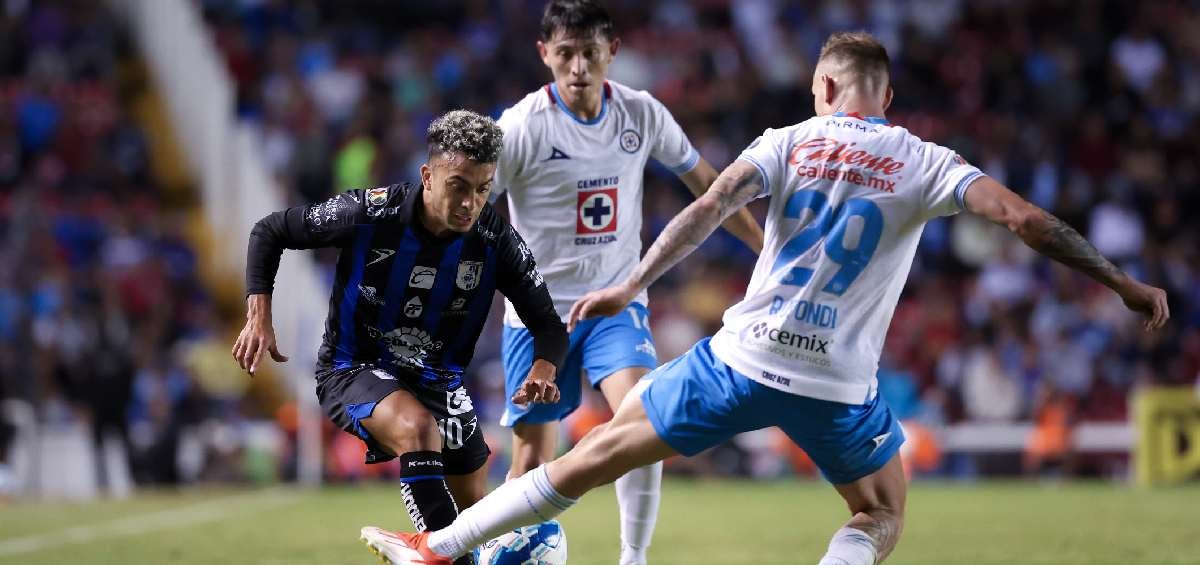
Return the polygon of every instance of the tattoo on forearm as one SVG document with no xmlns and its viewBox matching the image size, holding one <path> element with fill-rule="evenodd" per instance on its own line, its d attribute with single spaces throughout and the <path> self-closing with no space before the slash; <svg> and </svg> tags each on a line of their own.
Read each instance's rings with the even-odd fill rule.
<svg viewBox="0 0 1200 565">
<path fill-rule="evenodd" d="M 644 288 L 697 248 L 721 223 L 760 192 L 763 181 L 757 169 L 751 169 L 735 179 L 720 176 L 709 193 L 717 202 L 715 213 L 712 208 L 694 203 L 686 208 L 670 222 L 648 251 L 631 276 L 638 285 Z M 733 183 L 732 187 L 726 188 L 727 183 Z"/>
<path fill-rule="evenodd" d="M 1027 241 L 1035 250 L 1063 264 L 1081 271 L 1103 283 L 1109 284 L 1117 278 L 1122 271 L 1100 254 L 1098 250 L 1075 230 L 1050 213 L 1043 211 L 1039 223 Z"/>
</svg>

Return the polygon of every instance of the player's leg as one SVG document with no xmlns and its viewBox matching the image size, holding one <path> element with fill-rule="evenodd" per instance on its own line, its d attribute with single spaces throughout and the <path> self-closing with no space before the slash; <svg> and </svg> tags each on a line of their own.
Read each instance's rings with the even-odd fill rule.
<svg viewBox="0 0 1200 565">
<path fill-rule="evenodd" d="M 460 511 L 474 504 L 486 494 L 487 482 L 487 463 L 491 453 L 479 425 L 479 418 L 473 407 L 473 403 L 465 388 L 461 386 L 452 390 L 422 390 L 419 396 L 425 406 L 435 417 L 442 435 L 442 452 L 445 464 L 447 484 Z"/>
<path fill-rule="evenodd" d="M 625 399 L 610 422 L 596 428 L 567 454 L 495 489 L 476 504 L 462 513 L 452 526 L 426 535 L 402 535 L 392 538 L 403 547 L 419 550 L 430 563 L 439 563 L 437 555 L 462 555 L 470 548 L 512 528 L 551 519 L 570 507 L 578 496 L 597 486 L 611 482 L 632 469 L 653 463 L 675 454 L 694 455 L 742 431 L 763 426 L 767 417 L 752 409 L 741 415 L 736 409 L 745 397 L 747 379 L 735 374 L 712 356 L 705 340 L 684 356 L 652 372 Z"/>
<path fill-rule="evenodd" d="M 509 471 L 506 476 L 508 480 L 518 477 L 533 469 L 553 459 L 558 449 L 559 422 L 557 420 L 550 422 L 539 422 L 533 423 L 517 422 L 512 427 L 512 459 Z"/>
<path fill-rule="evenodd" d="M 474 471 L 466 474 L 447 474 L 445 478 L 448 487 L 460 511 L 468 508 L 486 495 L 487 489 L 487 466 L 485 465 Z"/>
<path fill-rule="evenodd" d="M 646 554 L 650 545 L 656 523 L 661 495 L 662 461 L 633 469 L 616 480 L 614 485 L 619 508 L 621 524 L 620 536 L 621 544 L 619 565 L 631 565 L 645 563 L 647 559 Z M 600 388 L 610 406 L 615 411 L 640 379 L 648 373 L 650 369 L 643 367 L 630 367 L 618 371 L 600 382 Z"/>
<path fill-rule="evenodd" d="M 648 311 L 643 305 L 635 303 L 617 315 L 600 319 L 587 338 L 583 347 L 583 364 L 593 385 L 599 388 L 614 413 L 640 379 L 658 365 L 653 339 L 650 330 Z M 634 469 L 614 482 L 621 523 L 621 547 L 619 563 L 623 565 L 634 565 L 646 562 L 646 553 L 650 545 L 657 519 L 661 488 L 662 462 L 657 462 L 651 465 Z"/>
<path fill-rule="evenodd" d="M 457 515 L 457 509 L 445 482 L 441 435 L 433 416 L 415 395 L 415 391 L 399 376 L 371 366 L 360 366 L 340 370 L 324 371 L 318 374 L 318 396 L 323 407 L 332 420 L 346 431 L 360 437 L 368 447 L 367 463 L 378 463 L 399 457 L 401 464 L 401 490 L 402 500 L 416 529 L 423 530 L 440 528 L 452 522 Z"/>
<path fill-rule="evenodd" d="M 428 548 L 439 555 L 457 556 L 495 536 L 517 527 L 552 519 L 573 505 L 577 498 L 593 488 L 613 481 L 632 469 L 650 464 L 675 454 L 674 450 L 658 436 L 639 399 L 631 396 L 619 409 L 613 420 L 592 430 L 571 450 L 560 458 L 507 482 L 494 490 L 473 506 L 465 510 L 450 527 L 431 534 L 427 540 Z"/>
<path fill-rule="evenodd" d="M 846 502 L 852 516 L 834 536 L 827 553 L 819 565 L 855 565 L 862 563 L 869 565 L 882 562 L 891 552 L 898 542 L 903 526 L 907 483 L 904 475 L 901 457 L 897 452 L 883 468 L 867 476 L 848 484 L 833 485 Z"/>
<path fill-rule="evenodd" d="M 516 405 L 511 402 L 511 398 L 526 377 L 533 363 L 534 347 L 532 335 L 526 328 L 504 327 L 502 341 L 502 359 L 505 375 L 505 409 L 500 425 L 512 427 L 512 457 L 508 479 L 516 478 L 554 458 L 558 447 L 559 420 L 574 410 L 580 404 L 581 390 L 579 366 L 581 356 L 577 346 L 592 324 L 585 323 L 571 333 L 568 351 L 563 366 L 559 368 L 556 380 L 560 393 L 560 402 L 553 404 L 538 404 Z"/>
<path fill-rule="evenodd" d="M 458 508 L 445 480 L 446 472 L 442 449 L 442 437 L 434 417 L 414 394 L 404 390 L 398 390 L 381 400 L 369 416 L 359 420 L 372 439 L 387 451 L 399 457 L 401 462 L 400 476 L 402 500 L 417 531 L 431 531 L 450 525 L 458 514 Z M 470 565 L 474 561 L 469 554 L 455 561 L 455 565 Z"/>
<path fill-rule="evenodd" d="M 781 419 L 779 425 L 809 456 L 847 502 L 852 517 L 834 535 L 820 565 L 874 565 L 887 557 L 897 543 L 903 524 L 906 484 L 899 452 L 904 439 L 903 432 L 884 402 L 877 394 L 864 404 L 855 405 L 819 400 L 771 390 L 763 394 L 772 396 Z"/>
</svg>

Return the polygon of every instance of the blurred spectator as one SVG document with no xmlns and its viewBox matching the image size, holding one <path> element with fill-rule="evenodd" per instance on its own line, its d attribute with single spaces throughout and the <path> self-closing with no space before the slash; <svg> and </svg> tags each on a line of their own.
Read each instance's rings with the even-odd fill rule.
<svg viewBox="0 0 1200 565">
<path fill-rule="evenodd" d="M 704 155 L 720 169 L 764 129 L 801 121 L 811 116 L 810 71 L 821 43 L 830 31 L 859 27 L 876 33 L 890 49 L 895 97 L 888 118 L 928 140 L 947 145 L 1026 197 L 1068 221 L 1132 274 L 1169 291 L 1173 321 L 1162 334 L 1147 337 L 1109 291 L 1032 253 L 1003 231 L 964 215 L 929 224 L 888 338 L 879 384 L 889 403 L 929 426 L 966 421 L 1037 422 L 1028 469 L 1059 456 L 1064 421 L 1126 418 L 1126 397 L 1137 383 L 1200 384 L 1200 224 L 1189 220 L 1200 207 L 1200 168 L 1194 158 L 1200 135 L 1200 11 L 1194 3 L 1072 2 L 926 0 L 907 2 L 608 1 L 623 41 L 612 76 L 663 100 Z M 228 439 L 248 412 L 273 413 L 244 401 L 248 393 L 217 360 L 224 341 L 197 272 L 195 253 L 178 230 L 176 204 L 186 199 L 155 186 L 147 140 L 129 109 L 122 67 L 137 57 L 102 3 L 8 2 L 0 10 L 0 259 L 22 268 L 0 270 L 0 391 L 35 404 L 43 421 L 87 421 L 140 447 L 169 451 L 180 427 L 218 416 L 233 422 L 209 434 L 225 453 L 237 453 L 239 442 Z M 319 200 L 346 188 L 416 179 L 425 125 L 440 112 L 461 106 L 496 114 L 550 79 L 535 50 L 541 1 L 381 2 L 196 0 L 237 85 L 239 117 L 259 129 L 267 165 L 299 202 Z M 722 231 L 650 290 L 660 362 L 668 360 L 719 327 L 721 311 L 743 294 L 755 257 Z M 646 171 L 646 244 L 691 197 L 669 172 L 654 167 Z M 487 329 L 470 376 L 483 419 L 498 419 L 498 331 Z M 772 442 L 750 441 L 724 449 L 713 461 L 683 464 L 694 470 L 731 469 L 730 457 Z M 350 446 L 335 446 L 330 470 L 350 477 L 358 472 Z M 775 450 L 802 468 L 803 457 Z M 171 480 L 169 469 L 147 478 Z"/>
<path fill-rule="evenodd" d="M 1200 209 L 1200 197 L 1190 190 L 1200 179 L 1190 148 L 1200 139 L 1199 11 L 1188 4 L 989 2 L 946 1 L 846 3 L 820 0 L 799 6 L 773 0 L 734 2 L 609 1 L 623 43 L 611 75 L 664 101 L 707 158 L 721 168 L 761 131 L 810 117 L 809 72 L 822 41 L 833 30 L 863 27 L 879 36 L 891 50 L 895 99 L 889 115 L 895 124 L 955 149 L 996 178 L 1071 223 L 1135 276 L 1168 289 L 1176 322 L 1158 338 L 1143 338 L 1117 300 L 1094 282 L 1052 266 L 1002 231 L 965 216 L 929 224 L 889 336 L 879 386 L 894 408 L 933 426 L 965 420 L 1028 421 L 1044 411 L 1036 392 L 1050 386 L 1078 402 L 1082 414 L 1111 414 L 1136 381 L 1193 382 L 1200 369 L 1200 227 L 1183 219 L 1184 210 Z M 437 113 L 460 105 L 497 113 L 549 79 L 535 49 L 540 1 L 346 6 L 317 0 L 296 4 L 199 1 L 238 81 L 244 117 L 261 126 L 275 172 L 298 191 L 296 200 L 314 200 L 344 188 L 413 179 L 423 153 L 420 132 Z M 755 257 L 721 232 L 650 291 L 660 361 L 670 359 L 719 326 L 721 311 L 742 295 Z M 646 173 L 646 244 L 690 198 L 671 176 L 653 168 Z M 476 368 L 493 365 L 498 352 L 479 352 Z M 493 379 L 494 371 L 482 370 L 474 378 Z"/>
</svg>

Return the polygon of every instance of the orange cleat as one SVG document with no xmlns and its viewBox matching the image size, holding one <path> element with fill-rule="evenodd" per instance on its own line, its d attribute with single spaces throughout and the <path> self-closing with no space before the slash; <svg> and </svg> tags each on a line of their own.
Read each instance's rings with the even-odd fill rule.
<svg viewBox="0 0 1200 565">
<path fill-rule="evenodd" d="M 384 563 L 391 565 L 452 565 L 452 560 L 445 556 L 440 555 L 429 549 L 427 543 L 428 533 L 414 533 L 392 532 L 376 527 L 362 527 L 360 538 L 377 557 Z"/>
</svg>

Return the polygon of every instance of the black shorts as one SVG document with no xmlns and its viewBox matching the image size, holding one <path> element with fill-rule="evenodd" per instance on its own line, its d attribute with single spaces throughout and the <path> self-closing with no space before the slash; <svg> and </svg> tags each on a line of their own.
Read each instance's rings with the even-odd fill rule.
<svg viewBox="0 0 1200 565">
<path fill-rule="evenodd" d="M 367 446 L 366 463 L 380 463 L 396 457 L 374 440 L 360 422 L 371 415 L 376 404 L 394 391 L 403 390 L 415 396 L 434 417 L 443 439 L 442 453 L 447 475 L 462 475 L 471 473 L 481 468 L 490 456 L 490 451 L 478 426 L 478 417 L 464 386 L 448 389 L 431 388 L 422 385 L 418 376 L 401 372 L 394 374 L 369 364 L 340 369 L 319 369 L 316 374 L 317 380 L 316 392 L 321 406 L 333 422 L 347 432 L 360 438 Z"/>
</svg>

